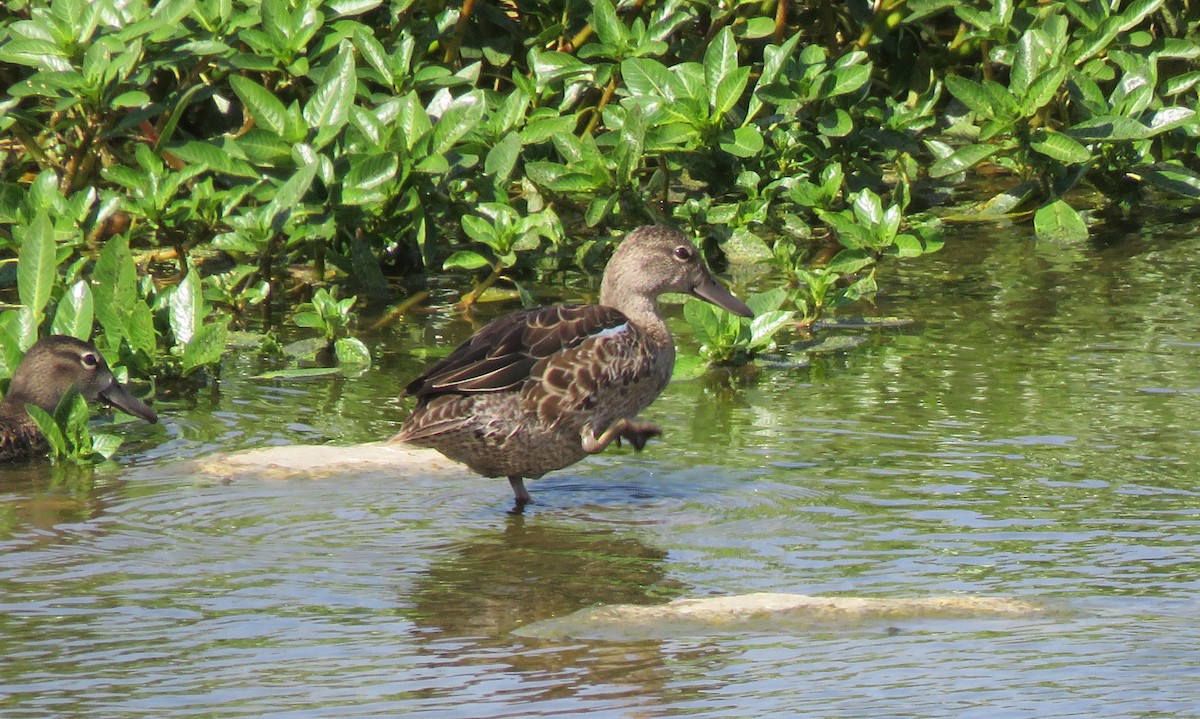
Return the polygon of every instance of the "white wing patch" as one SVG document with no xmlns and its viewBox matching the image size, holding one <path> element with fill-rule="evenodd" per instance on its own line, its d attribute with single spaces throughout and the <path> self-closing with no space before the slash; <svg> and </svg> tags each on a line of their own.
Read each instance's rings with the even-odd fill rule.
<svg viewBox="0 0 1200 719">
<path fill-rule="evenodd" d="M 604 339 L 618 335 L 627 331 L 629 326 L 627 321 L 619 325 L 605 329 L 590 336 L 593 339 Z"/>
</svg>

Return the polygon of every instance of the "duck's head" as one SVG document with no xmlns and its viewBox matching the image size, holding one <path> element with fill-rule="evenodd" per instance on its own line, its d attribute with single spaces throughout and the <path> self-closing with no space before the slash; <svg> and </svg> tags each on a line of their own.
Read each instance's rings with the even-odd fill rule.
<svg viewBox="0 0 1200 719">
<path fill-rule="evenodd" d="M 52 414 L 62 397 L 73 385 L 88 402 L 100 402 L 144 419 L 152 423 L 157 422 L 157 415 L 150 407 L 129 392 L 127 388 L 117 381 L 100 352 L 90 344 L 70 336 L 52 335 L 39 340 L 26 354 L 11 380 L 9 391 L 3 400 L 21 406 L 33 404 Z"/>
<path fill-rule="evenodd" d="M 644 226 L 634 230 L 620 243 L 605 271 L 601 287 L 600 304 L 621 308 L 629 296 L 645 297 L 653 300 L 662 294 L 674 292 L 693 295 L 737 315 L 750 317 L 754 315 L 747 305 L 733 295 L 716 280 L 697 248 L 686 236 L 676 230 L 660 226 Z"/>
</svg>

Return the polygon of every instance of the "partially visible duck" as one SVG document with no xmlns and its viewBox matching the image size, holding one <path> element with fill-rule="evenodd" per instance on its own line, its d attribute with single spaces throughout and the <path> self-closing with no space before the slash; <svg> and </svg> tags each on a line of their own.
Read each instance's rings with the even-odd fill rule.
<svg viewBox="0 0 1200 719">
<path fill-rule="evenodd" d="M 115 407 L 153 423 L 157 422 L 157 414 L 117 381 L 100 352 L 91 344 L 69 336 L 53 335 L 41 339 L 30 348 L 11 379 L 8 393 L 0 401 L 0 461 L 19 459 L 46 452 L 47 445 L 44 437 L 26 410 L 26 405 L 35 405 L 52 414 L 63 396 L 73 385 L 88 402 L 98 402 Z"/>
<path fill-rule="evenodd" d="M 522 481 L 565 467 L 624 438 L 638 450 L 661 429 L 634 417 L 660 394 L 671 377 L 675 356 L 674 340 L 656 305 L 659 295 L 675 292 L 694 295 L 738 315 L 752 317 L 751 310 L 715 280 L 695 245 L 680 232 L 659 225 L 636 228 L 620 244 L 606 268 L 602 281 L 599 304 L 550 306 L 521 311 L 494 320 L 404 388 L 406 394 L 417 398 L 416 408 L 392 440 L 433 448 L 485 476 L 507 476 L 514 492 L 518 509 L 532 500 Z"/>
</svg>

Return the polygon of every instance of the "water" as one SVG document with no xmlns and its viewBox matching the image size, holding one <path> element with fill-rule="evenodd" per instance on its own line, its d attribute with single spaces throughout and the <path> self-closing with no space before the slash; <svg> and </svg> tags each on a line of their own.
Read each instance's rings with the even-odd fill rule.
<svg viewBox="0 0 1200 719">
<path fill-rule="evenodd" d="M 395 391 L 426 362 L 406 349 L 460 338 L 469 327 L 447 320 L 404 326 L 372 340 L 380 365 L 363 377 L 283 383 L 248 379 L 260 367 L 253 358 L 232 357 L 215 387 L 159 403 L 162 425 L 125 425 L 121 462 L 90 477 L 61 476 L 37 465 L 0 470 L 0 715 L 6 717 L 661 717 L 687 715 L 722 717 L 1157 717 L 1200 716 L 1200 498 L 1195 479 L 1200 411 L 1200 321 L 1195 310 L 1200 233 L 1188 222 L 1116 232 L 1087 245 L 1034 245 L 1023 228 L 957 227 L 943 253 L 889 268 L 875 312 L 915 319 L 907 328 L 861 331 L 867 343 L 801 370 L 751 372 L 674 384 L 645 415 L 668 430 L 642 454 L 611 452 L 529 485 L 536 502 L 522 518 L 508 515 L 512 495 L 504 480 L 404 478 L 373 470 L 323 480 L 243 478 L 227 483 L 181 470 L 189 457 L 274 444 L 358 442 L 388 437 L 404 416 Z M 1039 602 L 1049 610 L 1039 617 L 899 622 L 629 641 L 523 639 L 509 633 L 518 626 L 599 603 L 658 603 L 674 598 L 757 591 L 891 597 L 955 593 L 1003 596 Z"/>
</svg>

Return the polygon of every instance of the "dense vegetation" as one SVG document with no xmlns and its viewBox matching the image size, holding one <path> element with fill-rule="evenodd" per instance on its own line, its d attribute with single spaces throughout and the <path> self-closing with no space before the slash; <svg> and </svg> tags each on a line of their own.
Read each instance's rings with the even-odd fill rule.
<svg viewBox="0 0 1200 719">
<path fill-rule="evenodd" d="M 217 366 L 234 327 L 294 321 L 347 365 L 369 361 L 365 347 L 348 335 L 356 308 L 408 308 L 434 274 L 458 273 L 458 309 L 467 309 L 490 288 L 507 287 L 529 302 L 525 281 L 600 272 L 609 244 L 626 228 L 648 222 L 671 222 L 703 241 L 709 256 L 770 264 L 788 287 L 754 299 L 763 315 L 752 325 L 695 307 L 686 311 L 713 362 L 745 362 L 788 326 L 805 326 L 835 305 L 873 294 L 880 263 L 936 250 L 942 238 L 928 211 L 955 185 L 983 171 L 1000 191 L 987 202 L 954 213 L 1031 218 L 1038 237 L 1062 242 L 1087 238 L 1089 217 L 1165 196 L 1199 197 L 1196 6 L 1157 0 L 980 3 L 945 0 L 881 0 L 874 3 L 556 0 L 546 2 L 438 4 L 413 0 L 8 0 L 0 10 L 0 239 L 0 380 L 41 331 L 93 336 L 115 365 L 136 375 L 187 376 Z"/>
</svg>

